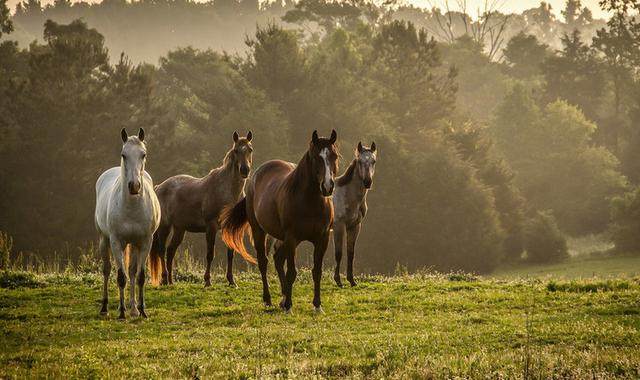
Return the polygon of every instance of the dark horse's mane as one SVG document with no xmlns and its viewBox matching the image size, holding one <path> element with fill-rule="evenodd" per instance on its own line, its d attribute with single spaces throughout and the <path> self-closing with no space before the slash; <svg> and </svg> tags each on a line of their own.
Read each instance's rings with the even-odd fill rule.
<svg viewBox="0 0 640 380">
<path fill-rule="evenodd" d="M 339 186 L 344 186 L 350 183 L 353 177 L 355 170 L 357 161 L 358 160 L 354 158 L 342 176 L 336 178 L 336 185 Z"/>
<path fill-rule="evenodd" d="M 300 160 L 291 174 L 292 176 L 291 180 L 287 183 L 288 191 L 293 192 L 298 191 L 303 188 L 307 186 L 309 174 L 307 173 L 311 171 L 311 159 L 309 151 L 307 151 Z"/>
</svg>

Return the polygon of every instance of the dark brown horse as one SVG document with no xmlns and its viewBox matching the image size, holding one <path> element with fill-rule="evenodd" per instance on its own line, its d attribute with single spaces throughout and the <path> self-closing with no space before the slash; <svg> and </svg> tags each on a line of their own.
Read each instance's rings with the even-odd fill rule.
<svg viewBox="0 0 640 380">
<path fill-rule="evenodd" d="M 292 287 L 296 278 L 295 253 L 297 245 L 303 241 L 310 241 L 314 246 L 314 263 L 312 271 L 314 284 L 314 295 L 313 304 L 317 312 L 321 312 L 320 285 L 323 258 L 328 244 L 333 215 L 331 197 L 335 185 L 334 181 L 338 156 L 335 145 L 337 134 L 333 130 L 330 138 L 319 138 L 315 130 L 307 151 L 297 165 L 279 160 L 268 161 L 259 167 L 250 178 L 246 191 L 246 196 L 231 209 L 225 211 L 221 219 L 223 239 L 228 246 L 248 256 L 242 240 L 246 230 L 250 225 L 263 285 L 263 302 L 268 306 L 272 305 L 267 276 L 267 260 L 265 239 L 268 234 L 281 241 L 274 256 L 274 261 L 280 282 L 283 296 L 280 307 L 289 312 L 292 306 Z M 287 265 L 286 273 L 284 267 L 285 260 Z"/>
<path fill-rule="evenodd" d="M 150 258 L 152 262 L 152 282 L 157 285 L 160 281 L 160 271 L 162 271 L 162 284 L 173 284 L 172 266 L 176 251 L 186 232 L 206 233 L 207 250 L 206 254 L 207 262 L 204 278 L 206 286 L 210 286 L 210 269 L 214 254 L 215 235 L 220 226 L 219 219 L 222 210 L 235 204 L 241 197 L 246 179 L 250 173 L 252 158 L 252 132 L 247 133 L 246 138 L 240 138 L 235 131 L 233 137 L 233 147 L 227 152 L 221 167 L 211 170 L 209 174 L 202 178 L 196 178 L 186 175 L 173 176 L 154 188 L 161 203 L 162 214 L 160 226 L 154 235 Z M 232 270 L 233 249 L 228 249 L 227 279 L 230 285 L 235 285 Z M 245 250 L 242 255 L 247 261 L 255 263 L 254 259 Z M 171 231 L 171 240 L 167 248 L 166 241 Z"/>
</svg>

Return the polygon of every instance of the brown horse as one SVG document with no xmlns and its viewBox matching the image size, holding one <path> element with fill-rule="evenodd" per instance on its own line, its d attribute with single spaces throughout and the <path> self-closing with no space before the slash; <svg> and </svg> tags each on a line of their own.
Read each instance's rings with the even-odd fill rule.
<svg viewBox="0 0 640 380">
<path fill-rule="evenodd" d="M 160 271 L 162 271 L 162 284 L 173 284 L 172 266 L 176 251 L 183 239 L 185 232 L 206 233 L 207 250 L 206 254 L 207 262 L 204 278 L 206 286 L 210 286 L 210 269 L 214 254 L 215 235 L 220 226 L 219 219 L 222 210 L 235 204 L 242 195 L 244 185 L 251 169 L 252 155 L 251 132 L 244 138 L 239 137 L 238 132 L 233 133 L 233 147 L 226 154 L 221 167 L 211 170 L 209 174 L 202 178 L 196 178 L 186 175 L 173 176 L 154 188 L 161 203 L 162 215 L 160 226 L 154 235 L 150 258 L 152 262 L 152 282 L 157 285 L 160 281 Z M 227 255 L 228 259 L 227 278 L 230 285 L 235 285 L 231 265 L 234 251 L 228 248 Z M 256 262 L 245 250 L 242 255 L 248 262 Z M 167 248 L 166 240 L 172 230 L 172 238 Z"/>
<path fill-rule="evenodd" d="M 259 167 L 253 174 L 248 183 L 245 197 L 232 208 L 222 213 L 222 239 L 230 247 L 248 256 L 242 239 L 246 230 L 250 225 L 263 285 L 263 300 L 266 306 L 272 306 L 267 277 L 267 259 L 265 241 L 267 234 L 282 241 L 273 257 L 280 282 L 283 296 L 280 307 L 289 312 L 292 306 L 292 289 L 297 273 L 295 262 L 295 253 L 297 245 L 303 241 L 310 241 L 314 246 L 314 263 L 312 271 L 314 284 L 314 295 L 313 304 L 317 312 L 321 312 L 320 285 L 323 258 L 328 244 L 333 215 L 331 197 L 335 185 L 334 181 L 338 156 L 335 145 L 337 135 L 334 129 L 330 138 L 318 138 L 317 130 L 313 132 L 309 148 L 297 165 L 279 160 L 268 161 Z M 286 274 L 284 268 L 285 259 L 287 264 Z"/>
</svg>

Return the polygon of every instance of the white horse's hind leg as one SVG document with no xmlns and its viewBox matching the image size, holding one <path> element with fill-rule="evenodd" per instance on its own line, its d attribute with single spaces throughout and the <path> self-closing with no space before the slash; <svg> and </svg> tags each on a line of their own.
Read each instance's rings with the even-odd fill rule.
<svg viewBox="0 0 640 380">
<path fill-rule="evenodd" d="M 139 317 L 139 312 L 137 306 L 135 290 L 135 286 L 138 269 L 139 254 L 139 250 L 132 245 L 130 245 L 129 258 L 129 268 L 128 268 L 130 288 L 130 297 L 129 301 L 130 307 L 130 315 L 133 317 Z"/>
<path fill-rule="evenodd" d="M 138 252 L 137 269 L 137 283 L 139 295 L 138 304 L 138 309 L 141 317 L 147 318 L 145 310 L 144 294 L 145 276 L 145 267 L 148 255 L 150 250 L 151 242 L 147 244 L 142 246 Z"/>
<path fill-rule="evenodd" d="M 126 309 L 124 299 L 124 289 L 126 285 L 126 278 L 124 264 L 124 256 L 123 245 L 115 238 L 112 236 L 110 237 L 111 249 L 112 253 L 115 259 L 118 270 L 117 276 L 117 280 L 119 289 L 119 307 L 120 311 L 119 316 L 120 320 L 125 318 L 125 311 Z"/>
<path fill-rule="evenodd" d="M 111 263 L 109 251 L 109 238 L 101 234 L 99 244 L 99 252 L 103 262 L 103 296 L 101 314 L 105 316 L 108 312 L 108 285 L 109 277 L 111 270 Z"/>
</svg>

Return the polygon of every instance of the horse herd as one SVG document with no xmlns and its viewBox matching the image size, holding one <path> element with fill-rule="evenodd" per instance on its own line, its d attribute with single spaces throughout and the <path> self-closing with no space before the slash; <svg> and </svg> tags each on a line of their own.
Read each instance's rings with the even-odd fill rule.
<svg viewBox="0 0 640 380">
<path fill-rule="evenodd" d="M 136 136 L 129 136 L 123 128 L 120 134 L 123 142 L 120 165 L 107 170 L 97 179 L 95 221 L 99 236 L 99 249 L 103 262 L 104 285 L 101 314 L 108 313 L 108 282 L 111 270 L 111 252 L 115 258 L 119 291 L 119 318 L 124 319 L 126 310 L 124 291 L 128 277 L 130 284 L 129 308 L 131 317 L 147 317 L 144 303 L 145 264 L 148 258 L 152 283 L 173 284 L 173 260 L 186 232 L 205 233 L 207 245 L 206 257 L 205 286 L 211 286 L 211 270 L 216 234 L 219 230 L 227 247 L 227 279 L 230 285 L 235 285 L 232 268 L 234 251 L 240 253 L 247 262 L 257 263 L 244 246 L 244 235 L 250 231 L 263 284 L 263 301 L 266 306 L 272 306 L 267 274 L 268 252 L 274 246 L 273 258 L 282 293 L 281 309 L 290 312 L 292 305 L 292 288 L 296 278 L 295 251 L 300 242 L 309 241 L 314 245 L 312 274 L 314 285 L 313 304 L 316 312 L 321 312 L 320 284 L 323 258 L 333 229 L 336 262 L 334 281 L 341 287 L 340 264 L 346 235 L 347 256 L 347 280 L 354 287 L 353 266 L 355 246 L 363 219 L 367 213 L 366 195 L 372 184 L 377 154 L 375 142 L 369 148 L 358 143 L 354 158 L 342 176 L 336 177 L 339 156 L 336 146 L 337 134 L 334 129 L 329 138 L 320 137 L 314 130 L 307 150 L 297 165 L 280 160 L 267 161 L 251 173 L 253 147 L 251 131 L 243 138 L 234 131 L 232 148 L 226 153 L 222 165 L 201 179 L 182 174 L 169 178 L 154 188 L 151 176 L 145 171 L 146 151 L 143 128 Z"/>
</svg>

